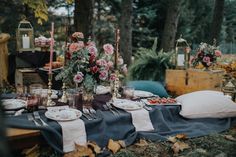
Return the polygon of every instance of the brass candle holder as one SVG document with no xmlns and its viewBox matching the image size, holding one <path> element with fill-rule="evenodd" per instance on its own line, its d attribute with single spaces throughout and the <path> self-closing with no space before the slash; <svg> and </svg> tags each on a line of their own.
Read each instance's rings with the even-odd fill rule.
<svg viewBox="0 0 236 157">
<path fill-rule="evenodd" d="M 51 97 L 52 95 L 52 88 L 51 90 L 52 84 L 52 73 L 49 73 L 48 76 L 48 93 L 47 102 L 47 106 L 55 106 L 55 102 L 51 100 L 53 99 Z"/>
<path fill-rule="evenodd" d="M 63 103 L 67 103 L 68 101 L 68 97 L 66 92 L 67 86 L 66 88 L 66 83 L 63 82 L 62 90 L 63 94 L 62 96 L 58 101 Z"/>
<path fill-rule="evenodd" d="M 116 77 L 112 85 L 112 100 L 116 99 L 117 98 L 121 97 L 121 95 L 119 93 L 120 82 L 119 79 L 119 72 L 117 69 L 115 72 Z"/>
</svg>

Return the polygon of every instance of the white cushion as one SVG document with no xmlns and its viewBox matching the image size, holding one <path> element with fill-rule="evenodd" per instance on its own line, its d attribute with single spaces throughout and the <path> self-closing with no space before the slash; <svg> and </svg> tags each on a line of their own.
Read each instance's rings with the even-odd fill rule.
<svg viewBox="0 0 236 157">
<path fill-rule="evenodd" d="M 236 103 L 227 97 L 221 92 L 213 91 L 205 90 L 207 91 L 199 91 L 186 94 L 180 96 L 175 99 L 182 104 L 182 108 L 180 112 L 180 113 L 183 117 L 190 118 L 221 118 L 232 117 L 236 117 Z"/>
</svg>

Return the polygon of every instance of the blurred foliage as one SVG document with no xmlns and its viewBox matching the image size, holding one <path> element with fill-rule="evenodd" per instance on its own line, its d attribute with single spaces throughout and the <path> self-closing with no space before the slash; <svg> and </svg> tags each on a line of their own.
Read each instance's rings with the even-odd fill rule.
<svg viewBox="0 0 236 157">
<path fill-rule="evenodd" d="M 157 38 L 156 38 L 152 47 L 152 49 L 142 48 L 138 49 L 137 53 L 136 53 L 134 61 L 129 70 L 129 78 L 132 80 L 157 80 L 163 82 L 164 82 L 165 74 L 165 70 L 174 66 L 172 62 L 171 63 L 171 59 L 174 54 L 175 53 L 168 52 L 170 53 L 166 53 L 161 50 L 158 52 L 156 51 L 157 45 Z"/>
<path fill-rule="evenodd" d="M 61 16 L 54 15 L 49 11 L 47 9 L 52 7 L 56 9 L 63 7 L 72 10 L 74 5 L 73 0 L 40 0 L 36 1 L 24 0 L 2 0 L 2 4 L 0 7 L 1 11 L 0 16 L 0 30 L 4 32 L 12 34 L 12 45 L 14 45 L 15 37 L 15 29 L 24 14 L 34 27 L 36 37 L 42 35 L 49 36 L 50 24 L 52 20 L 55 22 L 55 27 L 58 29 L 55 37 L 57 41 L 64 41 L 67 35 L 66 25 L 69 19 L 71 20 L 73 12 L 71 12 L 67 15 Z M 133 33 L 132 37 L 133 49 L 134 55 L 140 47 L 148 48 L 151 47 L 153 39 L 156 37 L 161 40 L 167 11 L 168 0 L 133 0 Z M 206 42 L 210 32 L 210 24 L 213 12 L 214 0 L 185 0 L 185 2 L 182 6 L 182 11 L 180 15 L 177 34 L 177 39 L 182 34 L 185 39 L 194 46 L 199 44 L 201 42 Z M 120 10 L 122 9 L 121 0 L 94 0 L 95 4 L 94 11 L 94 19 L 93 23 L 94 35 L 93 39 L 97 42 L 98 46 L 107 42 L 114 43 L 114 32 L 115 28 L 119 27 L 118 25 L 120 17 Z M 219 41 L 224 52 L 231 52 L 236 51 L 236 45 L 235 47 L 230 43 L 235 43 L 236 33 L 236 23 L 235 19 L 236 13 L 236 0 L 225 0 L 225 10 L 221 33 Z M 72 22 L 69 26 L 69 33 L 74 32 Z M 9 46 L 13 52 L 15 48 L 14 46 Z M 42 22 L 42 26 L 38 24 L 38 21 Z M 159 41 L 157 46 L 159 50 Z M 46 15 L 48 15 L 48 21 L 46 16 Z M 6 15 L 11 15 L 10 17 Z"/>
</svg>

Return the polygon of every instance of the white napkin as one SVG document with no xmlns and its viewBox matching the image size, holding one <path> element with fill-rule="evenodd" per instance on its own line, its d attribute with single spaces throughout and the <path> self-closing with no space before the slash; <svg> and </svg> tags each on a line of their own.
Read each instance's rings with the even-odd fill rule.
<svg viewBox="0 0 236 157">
<path fill-rule="evenodd" d="M 150 131 L 154 130 L 154 128 L 151 121 L 149 114 L 150 113 L 146 110 L 142 108 L 143 109 L 128 111 L 127 112 L 131 113 L 132 118 L 132 122 L 137 132 L 138 131 Z"/>
<path fill-rule="evenodd" d="M 75 143 L 81 145 L 86 145 L 87 141 L 87 136 L 85 128 L 85 125 L 83 121 L 84 120 L 78 119 L 70 121 L 58 121 L 58 122 L 62 129 L 63 145 L 63 152 L 68 153 L 66 152 L 70 152 L 74 150 L 75 150 Z M 49 107 L 46 109 L 53 111 L 58 110 L 67 109 L 70 107 L 66 106 L 57 106 L 53 107 Z"/>
<path fill-rule="evenodd" d="M 63 152 L 68 153 L 66 152 L 70 152 L 74 150 L 75 150 L 75 143 L 81 145 L 86 145 L 87 141 L 87 137 L 86 133 L 85 126 L 84 122 L 80 119 L 77 119 L 72 121 L 58 122 L 61 126 L 62 130 L 63 144 Z"/>
</svg>

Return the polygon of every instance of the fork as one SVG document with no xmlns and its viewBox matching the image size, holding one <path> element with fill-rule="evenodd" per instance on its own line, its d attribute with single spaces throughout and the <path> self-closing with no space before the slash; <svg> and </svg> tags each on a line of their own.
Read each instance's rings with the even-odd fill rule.
<svg viewBox="0 0 236 157">
<path fill-rule="evenodd" d="M 117 113 L 115 112 L 105 104 L 104 103 L 103 107 L 105 110 L 109 110 L 115 115 L 117 115 Z"/>
<path fill-rule="evenodd" d="M 89 113 L 88 109 L 84 108 L 82 110 L 82 114 L 85 118 L 89 120 L 93 120 L 93 119 L 89 114 Z"/>
<path fill-rule="evenodd" d="M 114 107 L 113 107 L 111 103 L 106 103 L 106 104 L 109 108 L 113 110 L 119 115 L 121 113 Z"/>
<path fill-rule="evenodd" d="M 33 111 L 34 118 L 40 120 L 43 125 L 44 126 L 48 126 L 48 124 L 42 120 L 38 112 L 36 110 L 34 113 Z"/>
<path fill-rule="evenodd" d="M 30 113 L 27 117 L 28 117 L 28 120 L 34 122 L 36 126 L 41 126 L 33 117 Z"/>
</svg>

